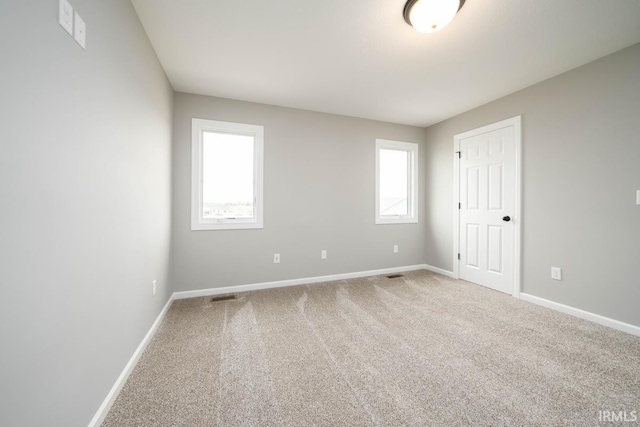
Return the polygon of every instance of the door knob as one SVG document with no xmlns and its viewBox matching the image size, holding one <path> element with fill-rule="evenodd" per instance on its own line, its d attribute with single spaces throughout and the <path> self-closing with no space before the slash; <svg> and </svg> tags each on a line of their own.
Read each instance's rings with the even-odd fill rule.
<svg viewBox="0 0 640 427">
<path fill-rule="evenodd" d="M 503 221 L 508 222 L 511 220 L 510 216 L 505 216 L 501 219 L 503 219 Z"/>
</svg>

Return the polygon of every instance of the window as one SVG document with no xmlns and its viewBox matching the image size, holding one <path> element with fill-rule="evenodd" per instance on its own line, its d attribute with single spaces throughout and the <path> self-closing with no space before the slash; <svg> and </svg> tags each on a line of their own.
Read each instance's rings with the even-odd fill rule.
<svg viewBox="0 0 640 427">
<path fill-rule="evenodd" d="M 263 126 L 198 119 L 192 119 L 192 213 L 191 230 L 204 230 L 262 228 L 262 179 L 263 157 Z"/>
<path fill-rule="evenodd" d="M 417 162 L 418 154 L 418 145 L 413 143 L 376 139 L 376 205 L 375 224 L 418 223 L 417 200 L 418 166 Z"/>
</svg>

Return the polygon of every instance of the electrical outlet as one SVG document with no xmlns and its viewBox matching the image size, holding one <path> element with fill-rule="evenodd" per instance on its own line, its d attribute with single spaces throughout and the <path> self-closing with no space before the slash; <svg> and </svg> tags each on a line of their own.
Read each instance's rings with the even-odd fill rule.
<svg viewBox="0 0 640 427">
<path fill-rule="evenodd" d="M 274 254 L 274 263 L 278 264 L 279 262 L 280 264 L 280 254 Z"/>
<path fill-rule="evenodd" d="M 322 250 L 321 253 L 321 259 L 327 259 L 327 250 Z"/>
<path fill-rule="evenodd" d="M 393 247 L 393 251 L 394 253 L 398 253 L 399 251 L 399 247 L 398 245 L 394 245 Z"/>
<path fill-rule="evenodd" d="M 555 280 L 561 281 L 562 279 L 562 269 L 557 267 L 551 267 L 551 278 Z"/>
<path fill-rule="evenodd" d="M 155 296 L 157 291 L 157 282 L 158 281 L 154 280 L 152 282 L 152 295 Z"/>
</svg>

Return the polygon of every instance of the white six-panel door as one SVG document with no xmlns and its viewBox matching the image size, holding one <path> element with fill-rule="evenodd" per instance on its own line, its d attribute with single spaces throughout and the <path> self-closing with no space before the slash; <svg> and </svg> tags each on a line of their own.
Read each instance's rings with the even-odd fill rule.
<svg viewBox="0 0 640 427">
<path fill-rule="evenodd" d="M 519 116 L 516 126 L 512 119 L 455 136 L 459 154 L 458 167 L 459 199 L 458 248 L 459 252 L 458 271 L 461 279 L 473 282 L 505 293 L 514 294 L 516 283 L 516 229 L 518 222 L 516 206 L 517 181 L 516 172 L 516 131 L 519 131 Z"/>
</svg>

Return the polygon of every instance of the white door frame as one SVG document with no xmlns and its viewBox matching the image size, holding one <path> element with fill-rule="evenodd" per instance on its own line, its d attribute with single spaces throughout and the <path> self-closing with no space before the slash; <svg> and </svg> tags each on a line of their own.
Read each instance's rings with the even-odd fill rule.
<svg viewBox="0 0 640 427">
<path fill-rule="evenodd" d="M 454 233 L 453 256 L 453 274 L 454 278 L 459 279 L 459 263 L 458 256 L 460 249 L 459 233 L 460 223 L 460 212 L 459 208 L 460 198 L 459 166 L 460 160 L 458 155 L 461 140 L 472 136 L 501 129 L 506 127 L 513 126 L 514 130 L 515 156 L 515 194 L 515 212 L 513 216 L 513 220 L 515 227 L 514 281 L 513 296 L 519 298 L 521 289 L 521 251 L 522 215 L 522 135 L 521 125 L 522 116 L 518 116 L 465 132 L 454 136 L 454 192 L 453 203 Z"/>
</svg>

